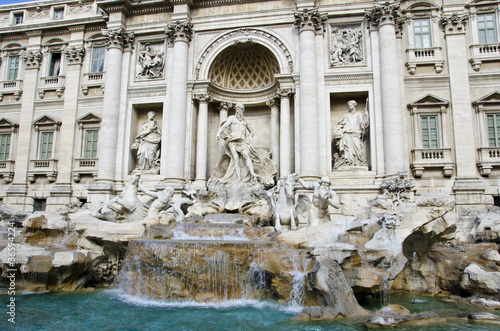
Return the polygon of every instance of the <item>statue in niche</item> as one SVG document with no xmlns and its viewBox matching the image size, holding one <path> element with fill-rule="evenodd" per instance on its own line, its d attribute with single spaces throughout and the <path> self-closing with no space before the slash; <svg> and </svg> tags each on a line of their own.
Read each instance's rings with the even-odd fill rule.
<svg viewBox="0 0 500 331">
<path fill-rule="evenodd" d="M 159 78 L 163 76 L 164 59 L 163 58 L 164 53 L 160 50 L 156 51 L 152 49 L 150 44 L 146 43 L 143 48 L 143 49 L 139 51 L 138 60 L 138 76 L 150 78 Z"/>
<path fill-rule="evenodd" d="M 295 174 L 296 179 L 304 188 L 314 190 L 311 204 L 309 208 L 308 221 L 308 227 L 313 227 L 330 221 L 330 216 L 328 210 L 329 205 L 337 209 L 340 207 L 339 199 L 335 191 L 331 190 L 331 180 L 327 177 L 322 177 L 318 183 L 309 184 Z"/>
<path fill-rule="evenodd" d="M 333 132 L 334 139 L 337 139 L 337 145 L 340 155 L 336 153 L 334 156 L 334 167 L 337 168 L 343 166 L 367 166 L 366 155 L 364 143 L 364 134 L 369 125 L 369 115 L 366 105 L 364 114 L 356 110 L 357 102 L 351 99 L 347 104 L 349 109 L 341 121 L 338 122 Z"/>
<path fill-rule="evenodd" d="M 147 216 L 148 219 L 156 219 L 159 217 L 160 213 L 166 211 L 171 205 L 171 201 L 173 196 L 175 192 L 174 188 L 170 187 L 166 187 L 163 191 L 154 192 L 146 188 L 142 185 L 142 179 L 138 186 L 141 191 L 153 198 L 153 200 L 150 204 Z"/>
<path fill-rule="evenodd" d="M 142 220 L 147 215 L 147 208 L 139 199 L 137 193 L 138 193 L 140 178 L 140 174 L 137 173 L 132 175 L 129 185 L 124 189 L 121 195 L 106 202 L 101 204 L 92 212 L 92 216 L 106 221 L 117 222 L 129 222 Z"/>
<path fill-rule="evenodd" d="M 344 28 L 332 28 L 330 52 L 330 66 L 343 66 L 360 62 L 363 60 L 361 44 L 362 36 L 361 28 L 355 27 L 346 27 Z"/>
<path fill-rule="evenodd" d="M 155 118 L 156 114 L 153 110 L 148 113 L 148 120 L 142 124 L 140 131 L 131 147 L 132 150 L 137 150 L 137 161 L 136 170 L 146 171 L 147 172 L 158 173 L 160 158 L 160 151 L 161 133 Z"/>
<path fill-rule="evenodd" d="M 252 145 L 252 140 L 254 133 L 252 127 L 244 117 L 244 104 L 238 103 L 235 107 L 235 115 L 231 115 L 221 124 L 216 137 L 218 141 L 221 137 L 225 142 L 225 154 L 214 171 L 212 176 L 220 178 L 224 184 L 241 183 L 247 183 L 254 179 L 261 181 L 266 185 L 270 185 L 274 184 L 273 176 L 277 171 L 277 167 L 274 161 L 272 161 L 266 153 L 259 153 Z"/>
</svg>

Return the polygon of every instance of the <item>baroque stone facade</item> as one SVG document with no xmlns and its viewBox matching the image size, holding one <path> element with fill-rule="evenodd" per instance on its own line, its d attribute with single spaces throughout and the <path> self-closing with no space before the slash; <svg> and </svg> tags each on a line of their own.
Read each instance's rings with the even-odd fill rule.
<svg viewBox="0 0 500 331">
<path fill-rule="evenodd" d="M 500 188 L 500 1 L 474 1 L 459 3 L 447 0 L 417 1 L 245 0 L 203 1 L 68 0 L 64 2 L 42 1 L 0 6 L 0 181 L 0 197 L 5 204 L 28 211 L 44 209 L 51 211 L 77 201 L 97 204 L 119 195 L 134 173 L 142 173 L 143 185 L 159 191 L 172 185 L 179 195 L 185 181 L 203 189 L 224 153 L 224 141 L 216 139 L 220 124 L 236 113 L 234 107 L 238 102 L 245 106 L 245 120 L 254 128 L 253 148 L 268 153 L 277 166 L 276 180 L 298 172 L 307 188 L 322 177 L 329 178 L 345 215 L 344 201 L 354 201 L 359 194 L 371 198 L 381 193 L 383 180 L 404 170 L 415 180 L 414 194 L 442 191 L 454 195 L 458 205 L 468 208 L 492 204 Z"/>
</svg>

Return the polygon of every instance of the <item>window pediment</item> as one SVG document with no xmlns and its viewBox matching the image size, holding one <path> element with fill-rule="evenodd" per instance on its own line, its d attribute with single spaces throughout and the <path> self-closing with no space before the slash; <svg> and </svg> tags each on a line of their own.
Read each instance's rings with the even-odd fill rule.
<svg viewBox="0 0 500 331">
<path fill-rule="evenodd" d="M 434 95 L 428 94 L 422 98 L 412 103 L 408 104 L 408 107 L 412 113 L 421 112 L 425 110 L 436 112 L 440 112 L 445 110 L 449 105 L 449 101 Z"/>
<path fill-rule="evenodd" d="M 473 102 L 473 105 L 477 107 L 477 108 L 487 106 L 500 106 L 500 93 L 499 91 L 495 91 Z"/>
<path fill-rule="evenodd" d="M 84 115 L 77 120 L 77 123 L 82 124 L 94 124 L 99 123 L 101 122 L 101 118 L 96 115 L 92 113 L 87 113 L 89 114 Z"/>
<path fill-rule="evenodd" d="M 0 118 L 0 130 L 3 129 L 14 129 L 20 126 L 16 123 L 8 119 L 4 118 Z"/>
<path fill-rule="evenodd" d="M 52 126 L 54 129 L 58 129 L 61 124 L 61 122 L 56 120 L 50 116 L 44 115 L 35 120 L 33 124 L 33 127 L 34 125 L 35 129 L 39 129 L 41 127 L 48 127 Z"/>
</svg>

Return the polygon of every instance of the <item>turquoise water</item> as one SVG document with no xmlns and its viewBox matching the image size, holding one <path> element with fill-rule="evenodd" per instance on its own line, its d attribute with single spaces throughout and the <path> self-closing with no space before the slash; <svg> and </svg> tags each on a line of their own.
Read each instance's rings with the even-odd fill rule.
<svg viewBox="0 0 500 331">
<path fill-rule="evenodd" d="M 1 296 L 0 330 L 122 330 L 367 330 L 363 323 L 349 321 L 311 322 L 297 321 L 292 318 L 301 310 L 269 301 L 258 301 L 240 300 L 228 302 L 222 305 L 187 303 L 178 304 L 139 299 L 126 295 L 119 288 L 85 293 L 53 293 L 16 295 L 16 325 L 7 322 L 7 309 L 8 295 Z M 472 309 L 470 306 L 442 302 L 437 298 L 418 297 L 423 302 L 416 304 L 410 303 L 411 296 L 391 294 L 391 303 L 402 304 L 413 312 L 432 310 L 442 316 L 448 317 Z M 413 330 L 499 330 L 499 326 L 472 323 L 450 317 L 448 324 L 424 328 L 420 327 Z M 381 307 L 375 299 L 373 304 L 365 307 L 373 311 Z M 399 328 L 396 330 L 412 330 Z"/>
</svg>

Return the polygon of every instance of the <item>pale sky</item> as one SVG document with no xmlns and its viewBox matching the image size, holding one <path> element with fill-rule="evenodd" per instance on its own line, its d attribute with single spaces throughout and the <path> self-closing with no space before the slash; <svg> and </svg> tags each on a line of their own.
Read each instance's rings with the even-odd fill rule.
<svg viewBox="0 0 500 331">
<path fill-rule="evenodd" d="M 28 2 L 35 1 L 33 0 L 0 0 L 0 5 L 8 5 L 17 3 Z"/>
</svg>

